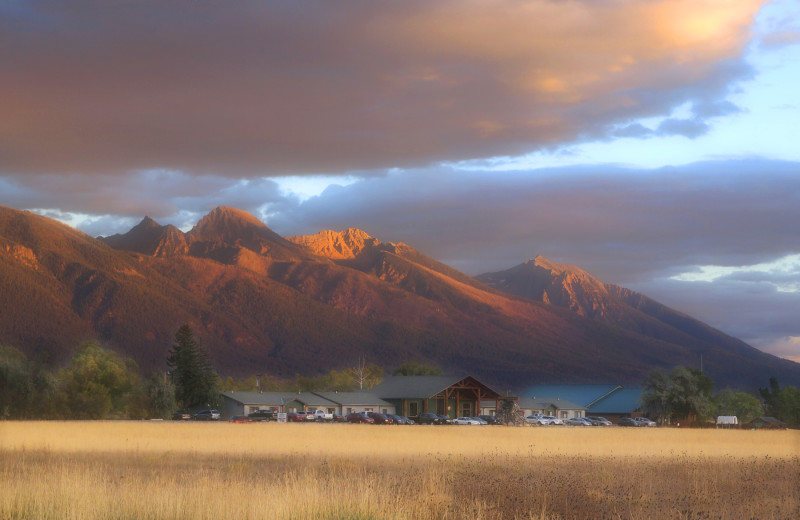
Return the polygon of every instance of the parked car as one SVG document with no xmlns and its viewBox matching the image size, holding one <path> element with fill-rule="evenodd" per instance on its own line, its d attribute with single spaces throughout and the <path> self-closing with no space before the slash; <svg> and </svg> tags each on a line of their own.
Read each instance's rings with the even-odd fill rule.
<svg viewBox="0 0 800 520">
<path fill-rule="evenodd" d="M 623 418 L 619 420 L 617 424 L 620 426 L 627 427 L 640 427 L 641 425 L 640 423 L 635 420 L 631 418 Z"/>
<path fill-rule="evenodd" d="M 543 425 L 563 425 L 564 423 L 562 420 L 554 416 L 541 415 L 538 420 L 538 424 Z"/>
<path fill-rule="evenodd" d="M 433 425 L 446 424 L 446 421 L 443 421 L 442 417 L 437 414 L 431 413 L 421 413 L 415 421 L 418 424 L 431 424 Z"/>
<path fill-rule="evenodd" d="M 350 414 L 346 416 L 346 422 L 351 423 L 374 424 L 374 419 L 369 416 L 366 412 L 356 412 Z"/>
<path fill-rule="evenodd" d="M 590 416 L 586 418 L 593 422 L 594 425 L 603 426 L 610 426 L 613 424 L 609 420 L 603 417 L 597 416 Z"/>
<path fill-rule="evenodd" d="M 648 427 L 653 427 L 657 426 L 657 424 L 649 419 L 644 417 L 637 417 L 633 419 L 638 422 L 641 426 Z"/>
<path fill-rule="evenodd" d="M 453 421 L 449 416 L 442 414 L 438 414 L 439 417 L 442 422 L 442 424 L 452 424 L 452 420 Z"/>
<path fill-rule="evenodd" d="M 588 420 L 584 418 L 580 417 L 574 417 L 566 419 L 563 424 L 570 426 L 592 426 L 592 423 Z"/>
<path fill-rule="evenodd" d="M 367 412 L 367 415 L 372 418 L 375 424 L 394 424 L 393 419 L 386 415 L 381 413 L 375 412 Z"/>
<path fill-rule="evenodd" d="M 254 422 L 267 422 L 276 418 L 276 412 L 272 410 L 266 409 L 260 409 L 250 413 L 248 416 L 249 419 Z"/>
<path fill-rule="evenodd" d="M 414 421 L 404 416 L 402 416 L 394 414 L 389 414 L 388 416 L 393 419 L 395 425 L 405 425 L 414 424 Z"/>
<path fill-rule="evenodd" d="M 190 412 L 186 410 L 179 410 L 175 411 L 172 417 L 173 420 L 191 420 L 192 416 Z"/>
<path fill-rule="evenodd" d="M 453 425 L 454 424 L 461 425 L 480 425 L 480 422 L 470 417 L 459 417 L 457 418 L 452 420 Z"/>
<path fill-rule="evenodd" d="M 324 409 L 318 408 L 314 413 L 314 420 L 319 421 L 327 421 L 329 422 L 333 420 L 333 413 L 327 413 Z"/>
<path fill-rule="evenodd" d="M 235 416 L 231 416 L 228 420 L 228 422 L 237 423 L 249 423 L 253 422 L 249 417 L 241 415 L 237 415 Z"/>
<path fill-rule="evenodd" d="M 211 420 L 216 421 L 220 419 L 220 412 L 216 410 L 200 410 L 191 417 L 195 420 L 202 420 L 206 421 Z"/>
<path fill-rule="evenodd" d="M 501 424 L 501 423 L 500 419 L 495 416 L 487 415 L 481 415 L 480 418 L 484 420 L 487 424 L 492 425 L 497 425 Z"/>
<path fill-rule="evenodd" d="M 307 414 L 303 411 L 299 411 L 297 412 L 291 412 L 287 413 L 287 422 L 305 422 Z"/>
<path fill-rule="evenodd" d="M 535 413 L 525 417 L 525 419 L 528 424 L 540 424 L 539 420 L 544 416 L 541 414 Z"/>
<path fill-rule="evenodd" d="M 487 421 L 486 421 L 480 417 L 473 417 L 471 418 L 475 420 L 481 425 L 488 425 Z"/>
</svg>

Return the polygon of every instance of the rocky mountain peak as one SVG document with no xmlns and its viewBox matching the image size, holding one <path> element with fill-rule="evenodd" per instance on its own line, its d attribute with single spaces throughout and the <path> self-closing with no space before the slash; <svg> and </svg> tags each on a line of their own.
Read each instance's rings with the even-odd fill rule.
<svg viewBox="0 0 800 520">
<path fill-rule="evenodd" d="M 608 299 L 608 291 L 604 284 L 589 274 L 575 266 L 553 262 L 540 255 L 506 271 L 482 274 L 477 279 L 495 288 L 523 297 L 569 309 L 582 316 L 595 317 L 605 315 Z"/>
<path fill-rule="evenodd" d="M 187 250 L 187 244 L 183 233 L 173 225 L 162 226 L 150 217 L 145 217 L 142 221 L 125 234 L 118 234 L 100 239 L 113 248 L 132 251 L 151 256 L 164 257 L 184 254 Z"/>
<path fill-rule="evenodd" d="M 140 223 L 136 225 L 133 229 L 150 229 L 159 228 L 162 226 L 156 221 L 149 216 L 145 216 Z"/>
<path fill-rule="evenodd" d="M 340 232 L 326 230 L 313 235 L 295 236 L 287 239 L 305 247 L 315 254 L 336 260 L 351 259 L 355 258 L 364 252 L 381 246 L 381 242 L 364 231 L 356 228 L 349 228 Z"/>
<path fill-rule="evenodd" d="M 248 212 L 229 207 L 220 206 L 216 208 L 202 218 L 194 228 L 188 233 L 194 240 L 215 241 L 229 241 L 237 239 L 249 239 L 256 235 L 270 230 L 266 225 Z"/>
</svg>

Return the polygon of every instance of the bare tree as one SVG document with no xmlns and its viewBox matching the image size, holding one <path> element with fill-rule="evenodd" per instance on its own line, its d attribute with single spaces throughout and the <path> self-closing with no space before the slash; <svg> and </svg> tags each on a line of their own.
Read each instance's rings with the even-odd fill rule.
<svg viewBox="0 0 800 520">
<path fill-rule="evenodd" d="M 345 372 L 359 385 L 359 389 L 364 389 L 365 385 L 368 388 L 380 383 L 383 377 L 383 369 L 373 363 L 367 364 L 364 357 L 359 357 L 355 367 L 346 369 Z"/>
</svg>

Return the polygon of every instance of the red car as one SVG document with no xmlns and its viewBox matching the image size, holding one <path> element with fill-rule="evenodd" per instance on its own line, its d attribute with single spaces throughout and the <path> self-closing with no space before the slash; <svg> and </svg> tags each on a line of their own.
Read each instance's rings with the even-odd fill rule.
<svg viewBox="0 0 800 520">
<path fill-rule="evenodd" d="M 368 416 L 373 419 L 375 424 L 394 424 L 394 420 L 386 415 L 381 413 L 373 412 L 367 412 Z"/>
<path fill-rule="evenodd" d="M 375 423 L 374 419 L 369 416 L 366 412 L 357 412 L 349 414 L 346 418 L 346 422 L 353 423 L 373 424 Z"/>
</svg>

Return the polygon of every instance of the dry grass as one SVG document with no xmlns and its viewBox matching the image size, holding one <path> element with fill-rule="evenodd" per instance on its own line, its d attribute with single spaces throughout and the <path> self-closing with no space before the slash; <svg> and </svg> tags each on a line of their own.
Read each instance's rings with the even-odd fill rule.
<svg viewBox="0 0 800 520">
<path fill-rule="evenodd" d="M 233 518 L 256 519 L 370 519 L 435 518 L 440 519 L 595 518 L 800 518 L 800 431 L 759 432 L 730 430 L 602 429 L 471 427 L 392 427 L 352 425 L 274 424 L 235 425 L 219 424 L 121 422 L 0 422 L 0 519 L 206 519 Z"/>
</svg>

